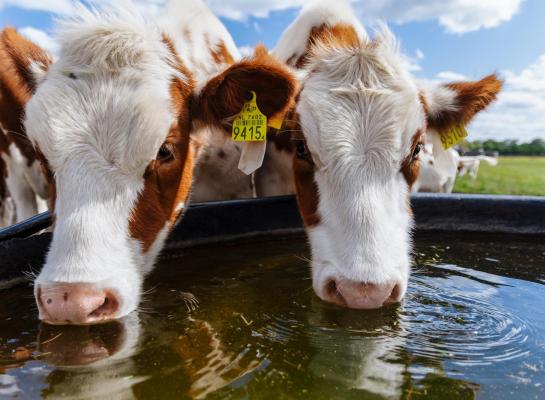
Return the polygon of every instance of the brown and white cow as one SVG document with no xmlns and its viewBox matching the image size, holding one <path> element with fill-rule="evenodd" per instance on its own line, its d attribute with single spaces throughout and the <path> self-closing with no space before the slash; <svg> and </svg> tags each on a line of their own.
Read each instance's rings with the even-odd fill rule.
<svg viewBox="0 0 545 400">
<path fill-rule="evenodd" d="M 21 75 L 24 71 L 19 71 L 13 55 L 10 51 L 15 40 L 27 53 L 35 55 L 33 68 L 42 68 L 46 70 L 52 59 L 36 45 L 18 34 L 14 28 L 5 28 L 0 34 L 0 157 L 5 165 L 5 176 L 6 188 L 10 192 L 14 207 L 15 218 L 9 217 L 5 225 L 10 223 L 12 219 L 19 221 L 25 220 L 46 209 L 45 202 L 48 196 L 47 181 L 42 171 L 38 157 L 32 145 L 26 135 L 23 123 L 24 108 L 32 93 L 22 80 Z"/>
<path fill-rule="evenodd" d="M 41 319 L 51 323 L 87 324 L 123 316 L 135 309 L 139 302 L 143 278 L 151 270 L 168 234 L 186 207 L 192 180 L 192 174 L 202 143 L 201 131 L 215 126 L 214 132 L 224 135 L 230 119 L 240 111 L 249 91 L 256 91 L 261 111 L 270 117 L 283 112 L 293 99 L 296 83 L 285 67 L 264 54 L 240 61 L 196 87 L 194 74 L 186 66 L 194 49 L 176 30 L 176 20 L 191 8 L 178 7 L 170 16 L 172 24 L 152 22 L 128 7 L 96 11 L 80 6 L 76 17 L 59 22 L 58 39 L 61 47 L 59 59 L 46 70 L 39 62 L 44 53 L 29 52 L 22 39 L 10 41 L 8 53 L 17 67 L 18 78 L 33 95 L 26 107 L 25 125 L 28 136 L 42 155 L 52 189 L 55 220 L 52 243 L 44 266 L 35 282 L 35 292 Z"/>
<path fill-rule="evenodd" d="M 455 125 L 467 123 L 494 100 L 502 84 L 493 74 L 477 82 L 461 82 L 421 88 L 409 72 L 408 65 L 391 33 L 384 27 L 373 39 L 369 38 L 346 1 L 321 1 L 308 4 L 284 33 L 273 53 L 278 58 L 299 71 L 301 89 L 298 95 L 295 108 L 288 116 L 274 143 L 269 145 L 262 176 L 256 175 L 257 194 L 282 194 L 282 186 L 271 187 L 272 178 L 265 173 L 270 169 L 279 176 L 287 176 L 291 166 L 284 161 L 293 156 L 293 183 L 280 182 L 296 188 L 299 206 L 311 246 L 313 287 L 317 295 L 325 301 L 352 308 L 369 309 L 400 301 L 406 292 L 410 267 L 412 216 L 408 196 L 419 172 L 419 157 L 426 130 L 443 134 Z M 269 169 L 267 162 L 277 163 Z"/>
</svg>

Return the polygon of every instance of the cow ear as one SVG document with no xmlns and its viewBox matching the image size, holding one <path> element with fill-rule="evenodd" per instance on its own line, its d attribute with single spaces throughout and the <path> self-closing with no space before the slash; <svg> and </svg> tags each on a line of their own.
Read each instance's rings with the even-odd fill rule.
<svg viewBox="0 0 545 400">
<path fill-rule="evenodd" d="M 212 78 L 204 87 L 199 94 L 195 103 L 196 107 L 196 118 L 207 124 L 221 127 L 228 131 L 232 120 L 241 110 L 251 91 L 256 92 L 257 104 L 261 112 L 269 118 L 275 116 L 280 115 L 292 105 L 297 89 L 297 81 L 288 68 L 275 59 L 262 47 L 258 47 L 253 57 L 243 60 L 232 65 L 222 73 Z"/>
<path fill-rule="evenodd" d="M 468 82 L 458 82 L 439 85 L 429 89 L 425 92 L 423 101 L 426 109 L 428 127 L 440 134 L 447 132 L 452 128 L 458 125 L 467 125 L 477 113 L 481 111 L 491 104 L 496 98 L 502 87 L 502 82 L 498 79 L 496 75 L 492 74 L 478 81 Z"/>
<path fill-rule="evenodd" d="M 52 61 L 51 57 L 40 47 L 18 33 L 14 28 L 8 27 L 3 30 L 0 35 L 0 62 L 2 75 L 10 73 L 11 77 L 6 75 L 7 79 L 17 79 L 18 88 L 24 88 L 27 94 L 32 94 L 39 82 L 45 74 Z"/>
</svg>

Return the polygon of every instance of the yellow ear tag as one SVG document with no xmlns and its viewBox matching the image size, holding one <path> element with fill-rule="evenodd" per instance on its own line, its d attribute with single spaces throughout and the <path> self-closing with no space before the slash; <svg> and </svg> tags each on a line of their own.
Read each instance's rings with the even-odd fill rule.
<svg viewBox="0 0 545 400">
<path fill-rule="evenodd" d="M 440 134 L 442 145 L 444 150 L 447 150 L 453 146 L 463 141 L 468 135 L 468 133 L 464 125 L 459 125 L 452 128 L 448 131 Z"/>
<path fill-rule="evenodd" d="M 242 110 L 234 120 L 232 127 L 232 140 L 238 142 L 252 142 L 257 141 L 261 142 L 266 140 L 267 126 L 267 117 L 263 114 L 262 114 L 257 105 L 256 99 L 257 97 L 255 92 L 251 90 L 252 99 L 244 103 Z"/>
<path fill-rule="evenodd" d="M 269 121 L 268 126 L 273 128 L 279 131 L 282 126 L 284 119 L 284 114 L 279 114 L 269 119 Z"/>
</svg>

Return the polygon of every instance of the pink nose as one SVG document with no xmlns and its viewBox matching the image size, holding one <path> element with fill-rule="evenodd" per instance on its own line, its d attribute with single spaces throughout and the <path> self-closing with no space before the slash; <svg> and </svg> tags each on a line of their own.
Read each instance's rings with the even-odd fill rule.
<svg viewBox="0 0 545 400">
<path fill-rule="evenodd" d="M 99 288 L 91 284 L 79 283 L 55 283 L 57 284 L 40 285 L 37 289 L 36 295 L 39 312 L 39 318 L 45 322 L 58 325 L 67 324 L 81 325 L 102 322 L 113 319 L 119 308 L 120 303 L 113 291 Z"/>
<path fill-rule="evenodd" d="M 344 307 L 356 309 L 377 309 L 385 305 L 395 303 L 401 301 L 401 288 L 398 283 L 392 282 L 381 284 L 363 283 L 346 280 L 329 280 L 326 285 L 323 292 L 323 299 L 328 302 Z"/>
</svg>

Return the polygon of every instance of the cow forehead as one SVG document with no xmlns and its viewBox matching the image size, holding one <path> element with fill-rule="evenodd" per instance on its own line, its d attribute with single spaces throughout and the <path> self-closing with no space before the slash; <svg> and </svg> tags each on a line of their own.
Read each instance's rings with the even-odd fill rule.
<svg viewBox="0 0 545 400">
<path fill-rule="evenodd" d="M 52 71 L 28 105 L 26 123 L 29 137 L 36 142 L 55 170 L 61 160 L 71 154 L 91 151 L 113 165 L 128 171 L 152 159 L 169 132 L 170 126 L 176 121 L 169 91 L 170 82 L 153 82 L 138 80 L 119 74 L 78 74 L 61 71 Z"/>
<path fill-rule="evenodd" d="M 395 169 L 409 151 L 414 133 L 425 125 L 424 111 L 420 102 L 415 81 L 406 70 L 404 62 L 395 45 L 389 43 L 389 37 L 380 37 L 371 42 L 363 42 L 358 46 L 330 48 L 324 46 L 315 50 L 309 63 L 306 77 L 303 82 L 303 88 L 299 98 L 298 111 L 301 116 L 301 124 L 310 147 L 322 160 L 324 164 L 335 163 L 359 162 L 363 164 L 389 164 Z"/>
<path fill-rule="evenodd" d="M 60 57 L 50 69 L 27 107 L 26 123 L 29 137 L 36 142 L 54 169 L 58 168 L 69 155 L 83 152 L 90 153 L 125 172 L 141 171 L 155 155 L 174 123 L 182 105 L 179 101 L 172 98 L 172 85 L 176 80 L 188 85 L 191 78 L 183 71 L 160 29 L 138 14 L 122 8 L 114 8 L 107 12 L 99 12 L 82 6 L 77 15 L 59 23 L 57 39 L 61 45 Z"/>
<path fill-rule="evenodd" d="M 425 125 L 424 113 L 416 92 L 408 87 L 406 91 L 387 91 L 379 93 L 368 90 L 352 89 L 340 92 L 333 90 L 325 91 L 319 86 L 315 87 L 311 84 L 305 86 L 300 98 L 297 110 L 300 115 L 300 123 L 312 153 L 317 155 L 323 165 L 338 164 L 350 164 L 351 168 L 358 165 L 370 172 L 378 168 L 389 167 L 388 170 L 396 170 L 411 148 L 412 140 L 415 133 Z"/>
</svg>

